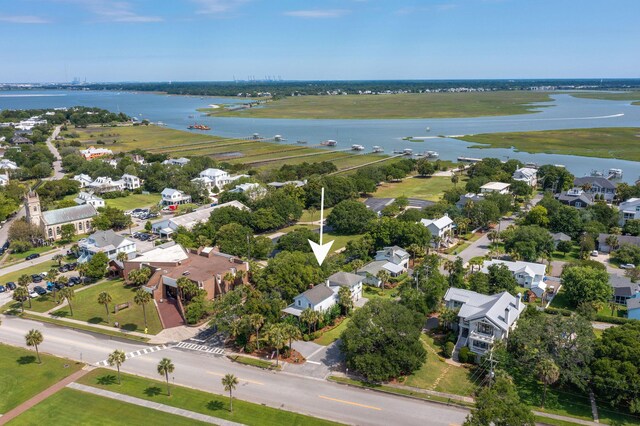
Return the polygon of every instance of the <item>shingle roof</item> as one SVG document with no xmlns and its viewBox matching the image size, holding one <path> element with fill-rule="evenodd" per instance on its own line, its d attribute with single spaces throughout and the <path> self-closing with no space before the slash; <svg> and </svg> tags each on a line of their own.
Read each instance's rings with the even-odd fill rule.
<svg viewBox="0 0 640 426">
<path fill-rule="evenodd" d="M 458 301 L 463 303 L 458 315 L 467 320 L 472 320 L 485 317 L 501 329 L 506 330 L 516 321 L 520 314 L 525 308 L 524 303 L 520 303 L 520 309 L 516 308 L 518 299 L 507 292 L 500 293 L 490 296 L 484 295 L 468 290 L 450 287 L 444 297 L 445 301 L 453 300 Z M 507 322 L 505 316 L 505 310 L 509 310 L 510 314 Z"/>
<path fill-rule="evenodd" d="M 128 240 L 122 236 L 117 234 L 112 230 L 107 230 L 105 231 L 99 231 L 93 234 L 89 237 L 95 244 L 96 247 L 100 248 L 112 246 L 116 249 L 123 241 Z"/>
<path fill-rule="evenodd" d="M 626 277 L 621 276 L 614 274 L 609 274 L 609 285 L 613 288 L 615 296 L 624 297 L 630 297 L 640 290 L 640 285 L 637 283 L 632 283 L 630 279 Z"/>
<path fill-rule="evenodd" d="M 307 290 L 299 296 L 305 296 L 312 304 L 316 305 L 331 297 L 334 297 L 334 292 L 330 288 L 325 285 L 317 285 L 312 288 Z"/>
<path fill-rule="evenodd" d="M 629 245 L 640 246 L 640 237 L 627 235 L 616 235 L 617 240 L 619 245 L 627 244 Z M 600 233 L 598 237 L 598 243 L 601 245 L 607 245 L 606 240 L 611 234 Z"/>
<path fill-rule="evenodd" d="M 635 297 L 633 298 L 627 299 L 627 308 L 628 310 L 635 309 L 640 309 L 640 297 Z"/>
<path fill-rule="evenodd" d="M 340 286 L 352 287 L 362 282 L 363 279 L 362 276 L 346 272 L 340 272 L 335 273 L 328 278 L 330 284 Z"/>
<path fill-rule="evenodd" d="M 50 225 L 63 224 L 91 218 L 97 215 L 97 210 L 91 205 L 86 204 L 82 205 L 59 209 L 55 210 L 45 211 L 42 216 L 45 224 Z"/>
<path fill-rule="evenodd" d="M 611 189 L 616 189 L 616 185 L 614 183 L 603 177 L 596 177 L 588 176 L 586 177 L 574 178 L 574 185 L 579 187 L 586 184 L 596 184 L 601 187 Z"/>
<path fill-rule="evenodd" d="M 421 222 L 425 227 L 428 227 L 429 225 L 433 225 L 438 229 L 440 230 L 445 228 L 453 223 L 453 220 L 447 215 L 446 215 L 434 220 L 428 219 L 422 219 Z"/>
</svg>

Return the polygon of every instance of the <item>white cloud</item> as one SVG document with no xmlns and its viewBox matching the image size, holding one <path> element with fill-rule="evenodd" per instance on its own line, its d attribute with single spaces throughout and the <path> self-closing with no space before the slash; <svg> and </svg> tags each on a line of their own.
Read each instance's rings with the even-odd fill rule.
<svg viewBox="0 0 640 426">
<path fill-rule="evenodd" d="M 341 9 L 317 9 L 313 10 L 306 10 L 288 11 L 283 14 L 294 17 L 315 19 L 334 18 L 341 17 L 351 12 L 349 10 Z"/>
<path fill-rule="evenodd" d="M 49 23 L 50 21 L 41 17 L 37 16 L 29 15 L 0 15 L 0 22 L 3 22 L 17 24 L 42 24 Z"/>
<path fill-rule="evenodd" d="M 223 13 L 228 12 L 246 3 L 251 0 L 191 0 L 200 6 L 196 13 L 201 14 L 219 14 Z"/>
<path fill-rule="evenodd" d="M 163 21 L 163 18 L 158 16 L 140 15 L 133 10 L 133 6 L 130 2 L 124 1 L 94 0 L 61 0 L 68 3 L 73 3 L 85 8 L 98 17 L 99 21 L 116 22 L 145 23 L 148 22 L 158 22 Z"/>
</svg>

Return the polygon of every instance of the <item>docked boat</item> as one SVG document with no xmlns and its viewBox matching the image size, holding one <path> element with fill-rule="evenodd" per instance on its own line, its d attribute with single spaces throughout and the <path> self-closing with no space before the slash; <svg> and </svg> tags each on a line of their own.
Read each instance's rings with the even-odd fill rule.
<svg viewBox="0 0 640 426">
<path fill-rule="evenodd" d="M 297 140 L 297 143 L 300 144 L 307 144 L 307 141 L 305 140 Z"/>
<path fill-rule="evenodd" d="M 275 135 L 274 137 L 274 141 L 279 142 L 283 140 L 282 136 L 280 135 Z"/>
<path fill-rule="evenodd" d="M 188 126 L 188 129 L 203 130 L 210 130 L 212 129 L 208 126 L 201 124 L 194 124 Z"/>
<path fill-rule="evenodd" d="M 381 147 L 379 146 L 375 146 L 372 148 L 372 152 L 375 153 L 383 153 L 384 151 L 385 150 Z"/>
<path fill-rule="evenodd" d="M 398 150 L 394 150 L 393 153 L 396 154 L 409 155 L 413 155 L 413 150 L 409 148 L 404 148 L 406 149 Z"/>
<path fill-rule="evenodd" d="M 320 145 L 325 146 L 335 146 L 337 145 L 337 141 L 333 140 L 326 140 L 322 142 L 321 141 Z"/>
<path fill-rule="evenodd" d="M 424 154 L 425 157 L 428 158 L 437 158 L 439 157 L 439 153 L 436 151 L 425 151 Z"/>
<path fill-rule="evenodd" d="M 361 151 L 365 149 L 366 148 L 362 145 L 357 144 L 353 144 L 351 148 L 352 150 L 357 151 Z"/>
<path fill-rule="evenodd" d="M 594 169 L 592 171 L 591 169 L 590 176 L 593 177 L 603 177 L 604 175 L 604 173 L 598 170 Z"/>
<path fill-rule="evenodd" d="M 608 170 L 608 178 L 611 179 L 620 179 L 623 177 L 623 173 L 622 169 L 612 168 Z"/>
<path fill-rule="evenodd" d="M 426 130 L 426 132 L 430 132 L 431 128 L 430 130 L 430 127 L 427 127 Z"/>
</svg>

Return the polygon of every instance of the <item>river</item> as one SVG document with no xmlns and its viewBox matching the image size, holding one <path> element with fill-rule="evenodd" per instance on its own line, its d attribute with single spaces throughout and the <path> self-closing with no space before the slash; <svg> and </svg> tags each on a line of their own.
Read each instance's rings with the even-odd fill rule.
<svg viewBox="0 0 640 426">
<path fill-rule="evenodd" d="M 368 153 L 374 145 L 382 146 L 388 154 L 396 149 L 411 148 L 417 153 L 428 150 L 438 151 L 442 160 L 456 160 L 458 156 L 512 158 L 539 164 L 563 164 L 577 176 L 587 175 L 593 170 L 605 171 L 611 168 L 623 169 L 625 181 L 634 182 L 640 175 L 640 162 L 554 154 L 531 154 L 505 149 L 469 149 L 470 143 L 438 135 L 463 135 L 483 133 L 601 127 L 640 127 L 640 106 L 631 106 L 629 101 L 612 101 L 575 98 L 567 94 L 552 94 L 553 101 L 538 104 L 537 112 L 529 114 L 494 117 L 437 119 L 369 120 L 262 119 L 248 118 L 208 117 L 195 110 L 213 104 L 225 104 L 247 102 L 243 99 L 168 95 L 162 94 L 107 91 L 4 91 L 0 92 L 0 109 L 15 109 L 69 107 L 79 105 L 100 107 L 116 112 L 123 112 L 136 118 L 165 123 L 169 127 L 182 130 L 196 121 L 211 127 L 211 134 L 227 137 L 245 137 L 255 133 L 265 136 L 282 135 L 290 144 L 303 139 L 314 145 L 326 139 L 338 140 L 338 148 L 348 147 L 352 144 L 364 144 Z M 402 140 L 408 136 L 426 137 L 425 142 L 413 143 Z"/>
</svg>

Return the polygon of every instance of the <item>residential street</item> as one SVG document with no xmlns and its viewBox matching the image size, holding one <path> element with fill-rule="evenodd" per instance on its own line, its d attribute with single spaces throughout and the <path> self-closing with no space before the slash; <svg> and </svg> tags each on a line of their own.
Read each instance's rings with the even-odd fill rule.
<svg viewBox="0 0 640 426">
<path fill-rule="evenodd" d="M 42 180 L 58 180 L 63 178 L 64 174 L 62 170 L 61 157 L 58 151 L 52 142 L 57 137 L 60 132 L 61 126 L 56 126 L 52 133 L 52 135 L 46 140 L 46 144 L 51 153 L 55 156 L 55 160 L 53 163 L 54 174 L 50 177 Z"/>
<path fill-rule="evenodd" d="M 486 231 L 479 239 L 473 242 L 464 250 L 458 254 L 458 257 L 462 258 L 465 264 L 472 258 L 480 256 L 484 256 L 488 253 L 489 249 L 490 242 L 488 238 L 488 234 Z M 513 219 L 511 218 L 507 220 L 501 220 L 499 228 L 501 230 L 505 230 L 509 225 L 513 224 Z"/>
<path fill-rule="evenodd" d="M 156 366 L 161 357 L 171 358 L 177 368 L 171 378 L 175 383 L 221 394 L 225 393 L 219 379 L 229 372 L 235 375 L 241 380 L 235 395 L 241 399 L 350 424 L 383 425 L 397 424 L 408 425 L 453 425 L 462 423 L 468 412 L 463 409 L 350 387 L 283 371 L 277 373 L 233 363 L 226 358 L 200 352 L 169 348 L 129 358 L 122 367 L 122 371 L 158 379 Z M 111 351 L 118 348 L 129 354 L 147 348 L 147 345 L 121 341 L 107 337 L 13 317 L 3 317 L 0 329 L 0 341 L 19 346 L 25 347 L 24 335 L 33 327 L 42 331 L 45 340 L 39 348 L 44 352 L 93 364 L 105 360 Z"/>
</svg>

